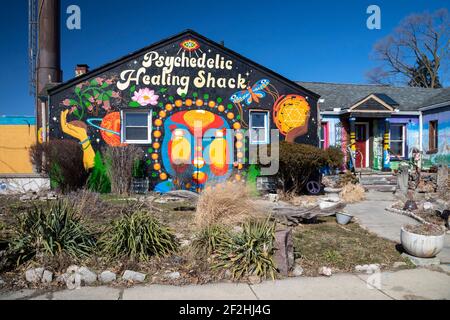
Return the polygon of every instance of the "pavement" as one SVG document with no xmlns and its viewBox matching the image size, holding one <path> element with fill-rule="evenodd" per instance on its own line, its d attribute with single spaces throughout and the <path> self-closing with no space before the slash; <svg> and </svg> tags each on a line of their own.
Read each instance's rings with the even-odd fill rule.
<svg viewBox="0 0 450 320">
<path fill-rule="evenodd" d="M 307 277 L 289 278 L 284 280 L 268 281 L 256 285 L 244 284 L 220 283 L 204 285 L 195 285 L 178 287 L 174 286 L 156 285 L 138 286 L 130 288 L 96 287 L 84 287 L 74 290 L 65 290 L 53 292 L 44 292 L 36 290 L 24 290 L 0 294 L 0 300 L 317 300 L 396 300 L 429 299 L 437 300 L 450 299 L 450 273 L 446 272 L 421 268 L 391 272 L 385 272 L 372 275 L 358 274 L 337 274 L 330 277 Z"/>
<path fill-rule="evenodd" d="M 409 217 L 386 211 L 385 208 L 392 204 L 395 200 L 393 194 L 388 192 L 380 192 L 372 191 L 367 193 L 366 194 L 366 200 L 355 204 L 351 204 L 346 207 L 346 211 L 357 218 L 358 223 L 367 230 L 374 233 L 380 237 L 399 243 L 400 243 L 400 231 L 402 226 L 408 224 L 418 224 L 417 221 Z M 447 232 L 443 250 L 437 256 L 440 260 L 441 264 L 450 264 L 450 236 Z"/>
</svg>

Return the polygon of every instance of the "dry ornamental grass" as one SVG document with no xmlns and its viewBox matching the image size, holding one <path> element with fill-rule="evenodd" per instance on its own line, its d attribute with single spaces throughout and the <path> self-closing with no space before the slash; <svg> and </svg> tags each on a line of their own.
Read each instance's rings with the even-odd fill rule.
<svg viewBox="0 0 450 320">
<path fill-rule="evenodd" d="M 355 203 L 361 201 L 365 199 L 365 191 L 363 187 L 359 184 L 355 184 L 349 183 L 343 186 L 340 196 L 343 200 L 344 202 L 349 203 Z"/>
</svg>

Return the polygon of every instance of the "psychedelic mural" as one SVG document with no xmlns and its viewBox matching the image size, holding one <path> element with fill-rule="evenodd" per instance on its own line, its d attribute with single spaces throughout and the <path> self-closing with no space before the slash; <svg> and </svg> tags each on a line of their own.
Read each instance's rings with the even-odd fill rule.
<svg viewBox="0 0 450 320">
<path fill-rule="evenodd" d="M 62 84 L 50 90 L 50 124 L 49 132 L 51 139 L 77 139 L 84 154 L 84 166 L 89 171 L 94 165 L 96 155 L 105 145 L 116 147 L 130 143 L 124 135 L 124 115 L 128 112 L 147 112 L 151 121 L 148 127 L 149 139 L 138 144 L 145 150 L 145 161 L 152 188 L 160 192 L 181 188 L 196 191 L 201 190 L 206 184 L 228 180 L 245 180 L 247 175 L 249 142 L 249 112 L 253 110 L 266 111 L 270 117 L 268 130 L 277 129 L 287 141 L 318 145 L 317 124 L 317 95 L 257 64 L 192 31 L 188 31 L 143 49 L 122 59 Z"/>
</svg>

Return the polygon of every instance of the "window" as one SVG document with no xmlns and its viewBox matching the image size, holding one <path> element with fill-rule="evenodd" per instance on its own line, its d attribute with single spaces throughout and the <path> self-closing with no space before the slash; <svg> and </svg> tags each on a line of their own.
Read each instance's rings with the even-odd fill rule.
<svg viewBox="0 0 450 320">
<path fill-rule="evenodd" d="M 436 152 L 438 147 L 438 121 L 436 120 L 434 121 L 430 121 L 429 124 L 429 152 Z"/>
<path fill-rule="evenodd" d="M 263 111 L 250 111 L 250 144 L 269 144 L 269 112 Z"/>
<path fill-rule="evenodd" d="M 405 157 L 405 146 L 406 148 L 405 140 L 405 136 L 406 126 L 403 124 L 391 124 L 390 131 L 390 150 L 393 155 L 397 157 Z"/>
<path fill-rule="evenodd" d="M 145 144 L 151 142 L 151 112 L 132 112 L 122 111 L 122 142 L 126 143 L 137 144 Z"/>
<path fill-rule="evenodd" d="M 326 149 L 329 147 L 328 128 L 328 123 L 326 122 L 322 123 L 321 122 L 320 133 L 320 148 L 325 149 Z"/>
</svg>

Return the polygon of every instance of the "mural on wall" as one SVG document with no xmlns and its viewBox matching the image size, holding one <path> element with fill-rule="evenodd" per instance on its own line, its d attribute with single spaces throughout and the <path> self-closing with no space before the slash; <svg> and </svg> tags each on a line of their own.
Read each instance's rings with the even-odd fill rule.
<svg viewBox="0 0 450 320">
<path fill-rule="evenodd" d="M 205 184 L 223 181 L 228 179 L 245 180 L 247 175 L 249 110 L 267 110 L 272 116 L 269 129 L 279 129 L 287 141 L 318 145 L 317 128 L 317 97 L 302 88 L 227 51 L 223 47 L 197 35 L 189 34 L 173 39 L 128 58 L 114 67 L 98 72 L 89 80 L 85 79 L 63 86 L 50 93 L 50 112 L 51 116 L 50 133 L 51 138 L 63 139 L 70 138 L 78 140 L 84 154 L 84 165 L 87 170 L 94 167 L 96 153 L 104 145 L 115 147 L 125 145 L 126 138 L 122 137 L 122 112 L 135 110 L 149 112 L 151 119 L 151 142 L 140 144 L 145 151 L 145 162 L 152 187 L 157 191 L 163 192 L 180 188 L 197 191 L 203 188 Z"/>
<path fill-rule="evenodd" d="M 424 167 L 428 168 L 434 165 L 444 164 L 450 166 L 450 147 L 449 143 L 450 139 L 450 106 L 449 106 L 426 112 L 423 117 L 423 145 L 424 153 L 423 157 Z M 429 134 L 430 136 L 429 127 L 430 121 L 437 121 L 438 143 L 437 149 L 435 153 L 429 153 Z"/>
</svg>

